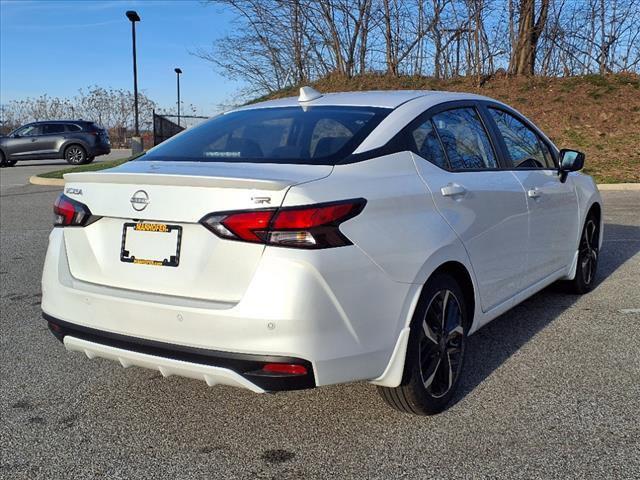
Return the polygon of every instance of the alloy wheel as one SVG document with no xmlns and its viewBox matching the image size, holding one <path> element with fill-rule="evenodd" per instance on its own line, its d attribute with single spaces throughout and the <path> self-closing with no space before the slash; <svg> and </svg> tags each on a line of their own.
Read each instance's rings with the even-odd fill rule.
<svg viewBox="0 0 640 480">
<path fill-rule="evenodd" d="M 598 255 L 598 248 L 597 227 L 593 219 L 589 219 L 585 225 L 580 245 L 581 272 L 585 285 L 590 285 L 594 278 L 597 265 Z"/>
<path fill-rule="evenodd" d="M 464 344 L 464 338 L 463 319 L 459 301 L 453 293 L 446 288 L 437 292 L 430 301 L 423 320 L 419 343 L 419 364 L 422 381 L 427 392 L 434 398 L 440 398 L 446 395 L 455 384 L 461 369 Z"/>
<path fill-rule="evenodd" d="M 71 163 L 79 163 L 83 161 L 84 159 L 84 154 L 83 150 L 79 147 L 70 147 L 67 151 L 67 160 Z"/>
</svg>

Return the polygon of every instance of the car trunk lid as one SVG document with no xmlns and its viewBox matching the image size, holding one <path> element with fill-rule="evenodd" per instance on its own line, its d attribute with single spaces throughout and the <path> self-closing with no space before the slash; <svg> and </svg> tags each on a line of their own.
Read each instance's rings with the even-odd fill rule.
<svg viewBox="0 0 640 480">
<path fill-rule="evenodd" d="M 65 175 L 65 193 L 88 206 L 92 214 L 103 218 L 83 228 L 65 228 L 65 241 L 71 274 L 78 280 L 125 289 L 233 303 L 239 301 L 248 286 L 264 250 L 262 245 L 220 239 L 198 222 L 208 213 L 280 207 L 288 189 L 294 185 L 325 177 L 330 174 L 332 167 L 321 165 L 206 163 L 196 162 L 158 162 L 136 161 L 102 172 L 74 173 Z M 174 248 L 178 254 L 177 266 L 163 266 L 130 262 L 132 256 L 140 260 L 157 260 L 168 259 Z M 172 232 L 154 231 L 153 225 L 166 225 Z"/>
</svg>

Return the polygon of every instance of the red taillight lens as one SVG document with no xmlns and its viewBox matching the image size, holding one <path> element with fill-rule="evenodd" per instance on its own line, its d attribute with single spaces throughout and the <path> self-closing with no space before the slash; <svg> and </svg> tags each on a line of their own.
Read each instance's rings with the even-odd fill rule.
<svg viewBox="0 0 640 480">
<path fill-rule="evenodd" d="M 355 216 L 361 212 L 367 202 L 363 198 L 338 202 L 300 207 L 289 207 L 277 209 L 259 210 L 210 214 L 202 219 L 201 223 L 222 238 L 272 245 L 317 249 L 348 245 L 352 243 L 339 231 L 339 224 Z"/>
<path fill-rule="evenodd" d="M 271 363 L 265 365 L 262 369 L 264 372 L 276 374 L 295 375 L 307 375 L 307 369 L 304 365 L 294 364 L 289 364 Z"/>
<path fill-rule="evenodd" d="M 99 218 L 93 216 L 87 206 L 70 198 L 61 193 L 54 203 L 54 226 L 85 226 Z"/>
<path fill-rule="evenodd" d="M 254 212 L 249 212 L 232 214 L 225 217 L 221 222 L 222 225 L 240 239 L 245 241 L 254 242 L 263 242 L 262 233 L 267 230 L 274 211 L 256 211 Z"/>
<path fill-rule="evenodd" d="M 358 205 L 354 203 L 343 203 L 327 206 L 284 209 L 279 211 L 274 220 L 272 227 L 274 230 L 291 229 L 305 229 L 330 224 L 337 221 L 341 221 L 353 211 Z"/>
</svg>

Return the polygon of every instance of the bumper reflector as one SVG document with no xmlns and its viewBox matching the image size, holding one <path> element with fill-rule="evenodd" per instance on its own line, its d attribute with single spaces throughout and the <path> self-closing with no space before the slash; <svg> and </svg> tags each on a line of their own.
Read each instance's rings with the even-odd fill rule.
<svg viewBox="0 0 640 480">
<path fill-rule="evenodd" d="M 292 375 L 304 375 L 308 374 L 307 369 L 304 365 L 292 364 L 268 363 L 261 369 L 267 373 L 279 374 Z"/>
</svg>

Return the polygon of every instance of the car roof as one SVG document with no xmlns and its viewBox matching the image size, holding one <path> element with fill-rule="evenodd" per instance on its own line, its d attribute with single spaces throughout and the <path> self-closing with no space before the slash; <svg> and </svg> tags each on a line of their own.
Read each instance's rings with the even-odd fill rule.
<svg viewBox="0 0 640 480">
<path fill-rule="evenodd" d="M 411 100 L 422 97 L 433 97 L 429 99 L 435 104 L 449 101 L 473 99 L 493 100 L 487 97 L 468 93 L 428 90 L 388 90 L 384 91 L 366 91 L 346 92 L 326 93 L 313 100 L 303 102 L 299 102 L 298 97 L 289 97 L 261 102 L 244 106 L 231 111 L 254 109 L 299 106 L 362 106 L 394 109 Z"/>
<path fill-rule="evenodd" d="M 29 125 L 45 124 L 68 123 L 85 123 L 83 124 L 93 123 L 92 121 L 82 120 L 46 120 L 44 121 L 38 121 L 30 123 Z"/>
</svg>

